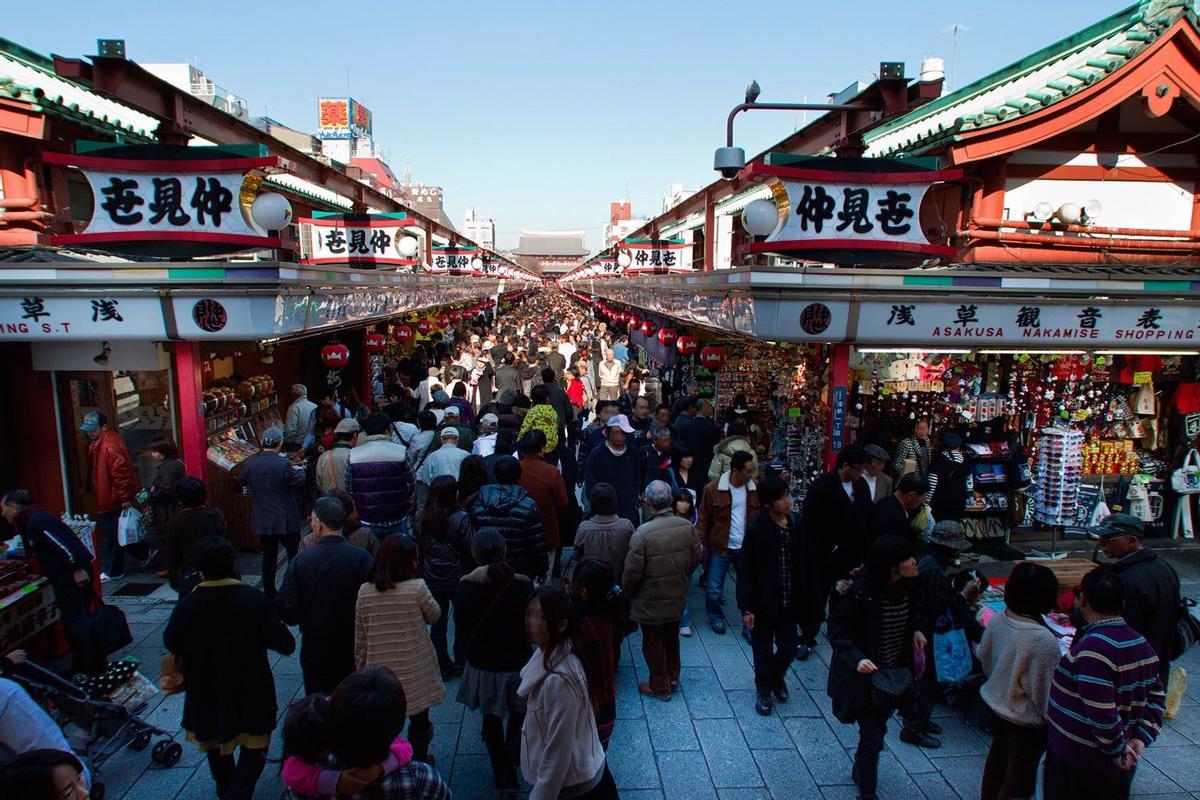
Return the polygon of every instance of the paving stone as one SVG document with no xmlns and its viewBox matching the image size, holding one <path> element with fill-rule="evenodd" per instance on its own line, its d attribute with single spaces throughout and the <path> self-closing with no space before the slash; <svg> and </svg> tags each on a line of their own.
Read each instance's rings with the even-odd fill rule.
<svg viewBox="0 0 1200 800">
<path fill-rule="evenodd" d="M 457 746 L 462 726 L 458 723 L 442 723 L 434 722 L 434 736 L 430 746 L 430 752 L 435 758 L 437 767 L 444 775 L 452 773 L 454 762 L 457 752 Z"/>
<path fill-rule="evenodd" d="M 486 747 L 481 739 L 482 721 L 483 714 L 465 709 L 460 726 L 456 750 L 457 754 L 486 754 Z"/>
<path fill-rule="evenodd" d="M 939 723 L 943 729 L 943 733 L 937 736 L 942 742 L 942 747 L 934 751 L 930 751 L 927 755 L 931 756 L 935 753 L 940 756 L 950 756 L 986 754 L 990 748 L 990 744 L 974 729 L 957 717 L 939 718 Z M 889 722 L 889 729 L 893 727 L 899 728 L 901 724 L 898 715 Z M 912 745 L 901 744 L 900 747 L 916 747 Z"/>
<path fill-rule="evenodd" d="M 910 777 L 927 800 L 959 800 L 959 796 L 940 774 L 935 772 L 920 774 L 912 774 Z"/>
<path fill-rule="evenodd" d="M 1191 742 L 1200 744 L 1200 709 L 1189 710 L 1183 710 L 1180 715 L 1171 720 L 1167 720 L 1164 727 L 1181 735 Z M 1155 745 L 1159 744 L 1156 739 Z"/>
<path fill-rule="evenodd" d="M 719 800 L 772 800 L 772 794 L 766 788 L 756 788 L 739 787 L 733 788 L 717 789 Z M 622 793 L 622 800 L 626 796 Z"/>
<path fill-rule="evenodd" d="M 776 711 L 782 718 L 801 717 L 811 717 L 818 718 L 823 715 L 814 701 L 810 692 L 792 676 L 786 676 L 785 680 L 790 691 L 789 703 L 776 705 Z"/>
<path fill-rule="evenodd" d="M 796 750 L 754 750 L 753 756 L 765 783 L 769 789 L 774 800 L 790 800 L 794 798 L 810 798 L 817 795 L 819 789 Z"/>
<path fill-rule="evenodd" d="M 733 718 L 733 713 L 712 667 L 690 667 L 681 669 L 681 683 L 683 695 L 694 719 L 713 718 Z"/>
<path fill-rule="evenodd" d="M 281 796 L 284 789 L 281 772 L 277 769 L 271 769 L 269 764 L 257 782 L 253 798 L 255 800 L 278 800 Z"/>
<path fill-rule="evenodd" d="M 682 667 L 696 667 L 711 666 L 711 652 L 699 638 L 694 634 L 690 637 L 680 637 L 680 662 Z"/>
<path fill-rule="evenodd" d="M 750 787 L 763 785 L 762 778 L 743 738 L 737 721 L 732 719 L 697 720 L 694 724 L 713 783 L 716 787 Z"/>
<path fill-rule="evenodd" d="M 1166 775 L 1183 790 L 1190 792 L 1200 792 L 1200 761 L 1195 750 L 1188 748 L 1180 748 L 1174 747 L 1158 748 L 1153 745 L 1145 750 L 1143 759 Z M 1135 775 L 1135 781 L 1140 780 L 1140 775 Z"/>
<path fill-rule="evenodd" d="M 700 750 L 700 744 L 696 736 L 691 715 L 683 698 L 677 695 L 672 701 L 666 703 L 643 697 L 643 706 L 648 708 L 646 719 L 651 742 L 655 751 L 680 750 Z M 622 722 L 618 722 L 614 732 L 614 737 L 621 735 Z"/>
<path fill-rule="evenodd" d="M 735 646 L 708 646 L 706 650 L 709 658 L 723 689 L 728 690 L 754 690 L 754 675 L 752 661 L 748 660 L 743 650 Z"/>
<path fill-rule="evenodd" d="M 1185 788 L 1172 779 L 1152 763 L 1142 762 L 1136 770 L 1131 790 L 1131 795 L 1161 795 L 1180 792 Z M 1173 771 L 1171 777 L 1178 777 Z"/>
<path fill-rule="evenodd" d="M 168 769 L 154 768 L 148 769 L 140 776 L 135 786 L 125 795 L 131 797 L 173 797 L 182 791 L 183 787 L 188 783 L 196 769 L 195 765 Z M 118 800 L 122 795 L 114 794 L 110 788 L 107 797 Z"/>
<path fill-rule="evenodd" d="M 984 765 L 987 756 L 974 756 L 951 756 L 947 757 L 933 756 L 929 759 L 940 772 L 945 780 L 964 798 L 977 797 L 981 783 Z"/>
<path fill-rule="evenodd" d="M 457 679 L 445 684 L 445 701 L 430 709 L 430 720 L 435 723 L 461 723 L 466 707 L 455 699 L 457 695 L 459 680 Z"/>
<path fill-rule="evenodd" d="M 880 754 L 878 769 L 878 795 L 885 797 L 916 797 L 918 793 L 916 787 L 908 773 L 892 753 L 886 751 Z"/>
<path fill-rule="evenodd" d="M 666 800 L 716 800 L 717 794 L 711 780 L 703 753 L 698 752 L 676 751 L 657 753 L 658 770 L 662 778 L 662 786 Z"/>
<path fill-rule="evenodd" d="M 458 755 L 454 760 L 453 770 L 449 779 L 450 789 L 455 796 L 476 798 L 491 797 L 496 794 L 494 779 L 489 759 L 486 755 L 474 754 Z M 443 778 L 447 773 L 443 772 Z"/>
<path fill-rule="evenodd" d="M 831 746 L 836 740 L 832 728 L 821 718 L 793 718 L 786 721 L 787 729 L 815 783 L 820 786 L 850 783 L 851 761 L 841 748 Z"/>
<path fill-rule="evenodd" d="M 663 800 L 663 793 L 659 790 L 628 790 L 621 788 L 620 793 L 621 800 Z"/>
<path fill-rule="evenodd" d="M 937 771 L 923 749 L 900 741 L 899 734 L 902 727 L 896 719 L 893 724 L 889 724 L 885 740 L 886 746 L 894 755 L 899 764 L 909 773 L 923 773 Z"/>
<path fill-rule="evenodd" d="M 616 705 L 617 719 L 641 719 L 644 715 L 641 697 L 638 691 L 636 676 L 633 668 L 629 666 L 620 666 L 617 671 L 617 694 Z"/>
<path fill-rule="evenodd" d="M 607 753 L 607 760 L 611 771 L 617 784 L 620 789 L 656 789 L 661 787 L 655 758 L 645 720 L 620 720 L 618 724 L 620 733 L 614 735 Z"/>
<path fill-rule="evenodd" d="M 857 797 L 857 790 L 853 785 L 847 786 L 840 785 L 836 786 L 822 786 L 820 790 L 821 795 L 824 800 L 855 800 Z"/>
<path fill-rule="evenodd" d="M 752 750 L 769 749 L 781 749 L 794 750 L 794 745 L 784 725 L 782 718 L 776 713 L 765 717 L 756 713 L 753 707 L 755 696 L 754 691 L 733 691 L 726 694 L 748 747 Z"/>
<path fill-rule="evenodd" d="M 194 770 L 192 775 L 176 796 L 176 800 L 212 800 L 216 793 L 215 784 L 207 767 L 201 767 Z M 158 800 L 157 797 L 138 791 L 127 795 L 125 800 Z"/>
</svg>

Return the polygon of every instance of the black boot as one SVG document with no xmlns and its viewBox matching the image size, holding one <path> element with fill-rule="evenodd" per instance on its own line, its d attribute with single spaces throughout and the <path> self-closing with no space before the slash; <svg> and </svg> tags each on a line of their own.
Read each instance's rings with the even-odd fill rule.
<svg viewBox="0 0 1200 800">
<path fill-rule="evenodd" d="M 517 788 L 516 776 L 505 745 L 503 723 L 500 718 L 490 714 L 484 716 L 482 734 L 482 738 L 487 749 L 494 777 L 495 787 L 501 790 L 511 790 Z"/>
</svg>

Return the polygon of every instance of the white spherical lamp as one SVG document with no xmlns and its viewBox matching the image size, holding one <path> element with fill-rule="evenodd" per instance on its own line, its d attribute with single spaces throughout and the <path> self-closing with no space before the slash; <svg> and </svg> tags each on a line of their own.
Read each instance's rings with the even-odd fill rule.
<svg viewBox="0 0 1200 800">
<path fill-rule="evenodd" d="M 774 231 L 779 222 L 779 215 L 777 207 L 773 202 L 765 199 L 755 199 L 748 204 L 743 211 L 743 228 L 754 236 L 768 236 Z"/>
<path fill-rule="evenodd" d="M 483 262 L 481 258 L 474 257 L 471 262 L 472 269 L 475 271 L 481 271 L 483 268 Z"/>
<path fill-rule="evenodd" d="M 400 239 L 397 246 L 400 253 L 403 257 L 408 258 L 415 256 L 419 248 L 419 242 L 417 238 L 412 236 L 405 236 Z"/>
<path fill-rule="evenodd" d="M 630 254 L 626 251 L 620 251 L 617 257 L 617 264 L 623 269 L 629 267 L 632 262 Z"/>
<path fill-rule="evenodd" d="M 264 193 L 257 196 L 253 202 L 250 210 L 253 221 L 264 230 L 282 230 L 292 221 L 293 212 L 290 202 L 282 195 L 275 193 Z"/>
</svg>

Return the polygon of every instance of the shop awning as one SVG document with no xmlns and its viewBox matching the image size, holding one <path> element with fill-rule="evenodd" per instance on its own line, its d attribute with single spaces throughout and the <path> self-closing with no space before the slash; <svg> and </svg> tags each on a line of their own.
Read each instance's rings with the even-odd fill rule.
<svg viewBox="0 0 1200 800">
<path fill-rule="evenodd" d="M 671 276 L 576 281 L 571 289 L 691 324 L 772 341 L 851 342 L 862 345 L 928 349 L 1006 347 L 1036 349 L 1200 350 L 1200 268 L 1116 268 L 1109 270 L 1038 267 L 994 269 L 985 265 L 914 270 L 755 267 Z"/>
</svg>

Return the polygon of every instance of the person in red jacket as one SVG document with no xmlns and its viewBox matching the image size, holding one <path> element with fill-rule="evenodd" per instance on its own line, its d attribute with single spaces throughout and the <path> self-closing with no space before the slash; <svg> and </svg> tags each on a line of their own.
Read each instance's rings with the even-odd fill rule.
<svg viewBox="0 0 1200 800">
<path fill-rule="evenodd" d="M 89 480 L 96 496 L 102 555 L 102 580 L 124 576 L 125 551 L 118 543 L 118 522 L 122 510 L 131 506 L 142 487 L 135 473 L 130 454 L 120 434 L 109 428 L 106 416 L 97 411 L 90 411 L 85 416 L 80 429 L 89 439 Z"/>
</svg>

